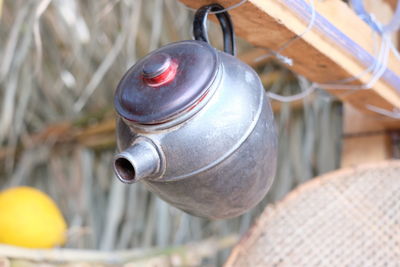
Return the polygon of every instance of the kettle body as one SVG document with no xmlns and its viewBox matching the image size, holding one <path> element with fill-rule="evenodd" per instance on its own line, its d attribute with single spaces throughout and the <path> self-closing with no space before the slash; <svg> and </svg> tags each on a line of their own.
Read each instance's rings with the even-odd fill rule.
<svg viewBox="0 0 400 267">
<path fill-rule="evenodd" d="M 151 191 L 170 204 L 190 214 L 213 219 L 231 218 L 242 214 L 260 202 L 272 184 L 275 175 L 277 155 L 277 140 L 272 110 L 259 77 L 253 69 L 233 56 L 215 49 L 206 42 L 194 40 L 169 44 L 151 53 L 134 65 L 125 75 L 119 84 L 115 94 L 115 106 L 119 116 L 117 124 L 117 144 L 120 151 L 114 158 L 114 168 L 118 178 L 126 183 L 142 182 Z"/>
</svg>

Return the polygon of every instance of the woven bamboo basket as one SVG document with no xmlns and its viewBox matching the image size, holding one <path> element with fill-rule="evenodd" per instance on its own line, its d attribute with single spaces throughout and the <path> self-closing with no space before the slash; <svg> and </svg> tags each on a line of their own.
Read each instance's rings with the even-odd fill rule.
<svg viewBox="0 0 400 267">
<path fill-rule="evenodd" d="M 362 266 L 400 266 L 400 161 L 386 162 L 339 170 L 319 177 L 301 186 L 292 192 L 282 201 L 274 205 L 267 206 L 257 222 L 233 250 L 225 266 Z"/>
</svg>

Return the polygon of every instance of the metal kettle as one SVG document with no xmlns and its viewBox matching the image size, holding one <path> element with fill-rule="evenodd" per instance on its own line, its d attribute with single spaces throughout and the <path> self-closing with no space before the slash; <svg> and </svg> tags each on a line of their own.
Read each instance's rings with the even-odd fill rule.
<svg viewBox="0 0 400 267">
<path fill-rule="evenodd" d="M 149 190 L 174 206 L 193 215 L 215 219 L 227 218 L 240 215 L 256 205 L 263 198 L 270 187 L 275 176 L 277 153 L 277 140 L 272 111 L 259 77 L 252 68 L 234 57 L 235 46 L 234 33 L 228 12 L 217 13 L 224 35 L 224 52 L 219 51 L 209 45 L 206 30 L 206 21 L 208 13 L 224 9 L 219 4 L 213 4 L 199 9 L 196 13 L 194 21 L 194 32 L 195 40 L 172 43 L 160 48 L 146 56 L 129 69 L 120 82 L 115 93 L 115 108 L 120 116 L 117 123 L 117 141 L 120 152 L 114 158 L 114 169 L 118 178 L 125 183 L 143 182 Z"/>
</svg>

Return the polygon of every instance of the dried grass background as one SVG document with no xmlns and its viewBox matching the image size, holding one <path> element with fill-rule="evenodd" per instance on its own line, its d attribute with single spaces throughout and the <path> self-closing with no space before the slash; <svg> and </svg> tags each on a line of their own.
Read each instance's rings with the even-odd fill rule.
<svg viewBox="0 0 400 267">
<path fill-rule="evenodd" d="M 140 185 L 124 185 L 115 178 L 112 169 L 112 158 L 115 151 L 113 92 L 123 74 L 138 58 L 167 43 L 191 38 L 191 21 L 193 13 L 175 0 L 10 0 L 2 2 L 0 28 L 0 188 L 21 185 L 34 186 L 50 194 L 60 206 L 69 226 L 69 238 L 66 247 L 84 249 L 115 250 L 131 248 L 168 247 L 206 239 L 244 233 L 267 203 L 280 199 L 295 186 L 319 174 L 337 168 L 339 160 L 341 129 L 341 105 L 325 93 L 318 91 L 302 101 L 288 104 L 274 103 L 280 140 L 279 163 L 276 180 L 271 191 L 258 207 L 238 218 L 221 221 L 211 221 L 190 216 L 170 206 L 147 191 Z M 285 94 L 291 94 L 300 90 L 299 83 L 289 71 L 271 62 L 256 66 L 265 83 L 266 89 Z M 205 261 L 210 265 L 220 265 L 229 251 L 225 251 Z M 240 40 L 240 54 L 246 53 L 252 47 Z M 218 39 L 219 31 L 212 25 L 211 39 Z"/>
</svg>

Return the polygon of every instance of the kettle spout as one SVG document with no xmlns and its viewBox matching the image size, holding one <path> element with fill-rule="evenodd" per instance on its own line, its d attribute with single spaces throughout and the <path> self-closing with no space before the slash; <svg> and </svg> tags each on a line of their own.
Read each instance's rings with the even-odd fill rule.
<svg viewBox="0 0 400 267">
<path fill-rule="evenodd" d="M 160 154 L 158 150 L 154 144 L 150 141 L 143 139 L 137 141 L 125 150 L 121 152 L 114 157 L 114 170 L 117 176 L 122 182 L 127 183 L 134 183 L 142 179 L 149 178 L 154 178 L 154 176 L 160 173 L 161 165 L 161 159 Z"/>
</svg>

